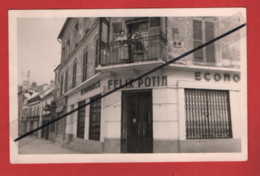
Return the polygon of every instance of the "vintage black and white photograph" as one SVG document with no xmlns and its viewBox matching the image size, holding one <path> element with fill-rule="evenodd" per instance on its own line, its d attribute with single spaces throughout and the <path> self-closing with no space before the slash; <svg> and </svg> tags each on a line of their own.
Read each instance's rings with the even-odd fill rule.
<svg viewBox="0 0 260 176">
<path fill-rule="evenodd" d="M 89 162 L 188 161 L 210 161 L 247 160 L 247 130 L 246 25 L 246 12 L 245 8 L 216 9 L 168 9 L 74 10 L 14 10 L 9 13 L 10 115 L 10 149 L 11 161 L 15 163 Z M 193 49 L 201 46 L 206 43 L 206 45 L 193 51 Z M 219 36 L 223 36 L 216 41 L 212 41 Z"/>
</svg>

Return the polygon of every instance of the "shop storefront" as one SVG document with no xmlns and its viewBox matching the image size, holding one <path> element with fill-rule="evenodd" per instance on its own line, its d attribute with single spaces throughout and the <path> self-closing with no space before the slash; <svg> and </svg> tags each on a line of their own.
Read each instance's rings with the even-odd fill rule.
<svg viewBox="0 0 260 176">
<path fill-rule="evenodd" d="M 140 80 L 129 85 L 125 88 L 99 100 L 67 117 L 66 122 L 66 137 L 68 142 L 65 146 L 87 153 L 152 153 L 205 152 L 239 152 L 241 147 L 240 120 L 240 74 L 239 70 L 233 69 L 226 70 L 222 68 L 193 66 L 189 68 L 178 65 L 171 65 L 164 69 L 147 76 Z M 98 74 L 91 78 L 86 82 L 73 89 L 67 93 L 67 111 L 72 110 L 125 83 L 158 64 L 158 62 L 149 66 L 136 63 L 126 68 L 119 67 L 100 69 L 102 73 Z"/>
<path fill-rule="evenodd" d="M 36 116 L 32 117 L 28 117 L 26 120 L 26 132 L 29 132 L 33 130 L 39 126 L 39 116 Z M 34 132 L 34 133 L 31 134 L 37 136 L 38 132 Z"/>
<path fill-rule="evenodd" d="M 63 144 L 65 141 L 65 136 L 66 122 L 66 118 L 63 118 L 59 120 L 60 121 L 55 122 L 53 126 L 51 126 L 51 128 L 55 128 L 55 133 L 53 133 L 56 143 L 57 142 L 61 144 Z M 59 117 L 60 117 L 66 113 L 66 97 L 62 97 L 62 98 L 56 101 L 57 106 L 56 111 L 56 118 Z"/>
</svg>

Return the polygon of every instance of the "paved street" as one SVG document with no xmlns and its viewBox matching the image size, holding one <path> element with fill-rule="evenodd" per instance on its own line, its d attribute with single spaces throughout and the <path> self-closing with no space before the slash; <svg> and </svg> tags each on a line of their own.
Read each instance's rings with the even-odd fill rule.
<svg viewBox="0 0 260 176">
<path fill-rule="evenodd" d="M 80 152 L 73 151 L 62 147 L 60 145 L 48 140 L 46 140 L 32 136 L 30 136 L 20 140 L 18 145 L 19 147 L 19 154 L 76 154 Z"/>
</svg>

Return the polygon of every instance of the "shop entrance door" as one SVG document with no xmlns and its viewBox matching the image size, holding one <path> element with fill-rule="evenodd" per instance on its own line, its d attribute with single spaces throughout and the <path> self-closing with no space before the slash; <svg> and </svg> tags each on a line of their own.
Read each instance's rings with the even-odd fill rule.
<svg viewBox="0 0 260 176">
<path fill-rule="evenodd" d="M 43 128 L 42 127 L 42 132 L 41 137 L 45 139 L 49 139 L 49 125 L 47 126 Z M 42 125 L 46 125 L 44 124 L 49 123 L 49 120 L 44 120 L 42 123 Z"/>
<path fill-rule="evenodd" d="M 121 153 L 153 153 L 153 143 L 152 108 L 152 90 L 143 90 L 141 91 L 126 91 L 122 92 L 122 113 L 121 148 Z"/>
</svg>

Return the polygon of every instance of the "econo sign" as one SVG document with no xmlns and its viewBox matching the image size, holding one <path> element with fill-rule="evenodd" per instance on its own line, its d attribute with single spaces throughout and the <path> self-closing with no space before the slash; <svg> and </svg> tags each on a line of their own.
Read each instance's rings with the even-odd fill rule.
<svg viewBox="0 0 260 176">
<path fill-rule="evenodd" d="M 200 72 L 196 72 L 194 73 L 195 79 L 196 80 L 198 81 L 203 80 L 209 81 L 214 80 L 216 82 L 222 81 L 227 82 L 233 81 L 235 82 L 239 82 L 240 80 L 240 75 L 238 74 L 221 73 L 210 73 L 208 72 L 204 73 Z"/>
</svg>

